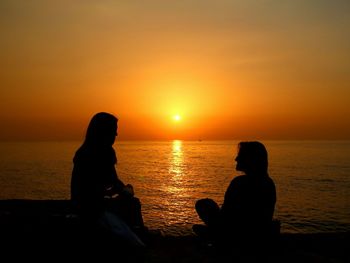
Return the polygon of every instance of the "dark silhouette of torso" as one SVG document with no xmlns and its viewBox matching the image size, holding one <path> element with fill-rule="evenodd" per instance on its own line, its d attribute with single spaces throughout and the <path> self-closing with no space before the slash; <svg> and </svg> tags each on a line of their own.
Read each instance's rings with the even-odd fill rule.
<svg viewBox="0 0 350 263">
<path fill-rule="evenodd" d="M 74 164 L 71 181 L 71 198 L 73 202 L 82 213 L 97 213 L 104 209 L 104 197 L 106 196 L 108 188 L 113 187 L 118 188 L 117 190 L 121 191 L 124 185 L 117 176 L 116 169 L 115 170 L 116 158 L 115 152 L 112 147 L 104 146 L 90 146 L 84 145 L 79 148 L 75 155 L 73 160 Z"/>
<path fill-rule="evenodd" d="M 267 176 L 240 175 L 234 178 L 231 182 L 225 194 L 224 202 L 221 208 L 220 215 L 221 221 L 224 231 L 235 232 L 235 234 L 239 234 L 246 235 L 250 233 L 255 235 L 268 229 L 273 217 L 276 200 L 276 192 L 275 185 L 271 178 Z"/>
</svg>

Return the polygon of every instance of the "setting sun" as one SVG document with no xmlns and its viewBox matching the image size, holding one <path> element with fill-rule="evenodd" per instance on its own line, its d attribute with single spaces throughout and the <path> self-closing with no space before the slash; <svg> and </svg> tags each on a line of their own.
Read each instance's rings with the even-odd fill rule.
<svg viewBox="0 0 350 263">
<path fill-rule="evenodd" d="M 174 115 L 173 118 L 173 120 L 177 122 L 181 120 L 181 116 L 179 115 Z"/>
<path fill-rule="evenodd" d="M 119 140 L 170 140 L 177 139 L 196 140 L 200 137 L 207 140 L 223 140 L 249 138 L 278 139 L 350 139 L 350 123 L 349 90 L 350 62 L 349 58 L 350 28 L 350 16 L 345 16 L 350 1 L 281 1 L 275 0 L 267 1 L 226 1 L 151 1 L 147 5 L 140 1 L 85 1 L 83 5 L 73 1 L 42 1 L 40 5 L 33 1 L 17 1 L 5 0 L 0 2 L 0 10 L 7 15 L 1 17 L 1 45 L 5 47 L 0 49 L 0 93 L 2 101 L 0 108 L 0 123 L 4 123 L 0 130 L 0 141 L 27 140 L 76 140 L 80 138 L 91 116 L 100 111 L 113 113 L 120 118 L 120 131 Z M 24 8 L 20 2 L 28 2 Z"/>
</svg>

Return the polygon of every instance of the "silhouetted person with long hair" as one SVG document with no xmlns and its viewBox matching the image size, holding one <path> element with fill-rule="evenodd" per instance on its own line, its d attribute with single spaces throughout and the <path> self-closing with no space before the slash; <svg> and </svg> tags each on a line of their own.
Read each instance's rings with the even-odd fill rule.
<svg viewBox="0 0 350 263">
<path fill-rule="evenodd" d="M 117 134 L 118 124 L 118 119 L 110 113 L 100 112 L 93 116 L 87 129 L 85 140 L 75 154 L 73 161 L 74 163 L 71 180 L 71 199 L 80 216 L 85 223 L 92 224 L 96 223 L 102 214 L 106 211 L 114 213 L 124 220 L 133 230 L 143 228 L 143 221 L 141 211 L 141 205 L 139 199 L 134 196 L 133 187 L 129 184 L 125 184 L 118 178 L 115 166 L 117 162 L 115 151 L 113 147 Z"/>
<path fill-rule="evenodd" d="M 271 231 L 273 231 L 273 218 L 276 200 L 276 191 L 274 181 L 269 177 L 268 170 L 268 155 L 265 146 L 259 142 L 253 141 L 251 142 L 240 142 L 238 145 L 238 154 L 235 159 L 236 163 L 236 170 L 244 172 L 244 174 L 236 177 L 232 180 L 226 191 L 223 204 L 220 208 L 216 202 L 211 199 L 202 199 L 197 201 L 195 207 L 198 214 L 206 225 L 194 225 L 193 229 L 196 234 L 212 241 L 227 245 L 232 244 L 250 247 L 253 243 L 258 246 L 270 237 Z"/>
</svg>

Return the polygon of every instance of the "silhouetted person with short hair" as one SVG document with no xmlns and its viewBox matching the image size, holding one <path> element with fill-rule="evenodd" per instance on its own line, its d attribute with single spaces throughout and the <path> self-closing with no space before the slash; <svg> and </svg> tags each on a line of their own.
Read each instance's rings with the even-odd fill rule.
<svg viewBox="0 0 350 263">
<path fill-rule="evenodd" d="M 72 202 L 83 222 L 90 224 L 96 224 L 99 219 L 106 210 L 117 215 L 132 229 L 136 230 L 144 227 L 141 211 L 141 204 L 138 198 L 134 197 L 134 193 L 132 185 L 128 184 L 126 185 L 118 178 L 115 166 L 117 162 L 115 151 L 113 147 L 117 134 L 118 124 L 118 119 L 110 113 L 100 112 L 93 116 L 87 129 L 85 140 L 75 154 L 73 161 L 74 163 L 71 180 L 71 198 Z"/>
<path fill-rule="evenodd" d="M 196 234 L 211 241 L 226 245 L 232 244 L 242 246 L 262 245 L 260 243 L 268 240 L 273 230 L 273 218 L 276 200 L 276 193 L 275 184 L 268 174 L 268 155 L 265 146 L 259 142 L 253 141 L 251 142 L 240 142 L 238 145 L 238 154 L 236 158 L 236 170 L 244 172 L 244 175 L 237 176 L 231 182 L 225 193 L 223 205 L 220 207 L 211 199 L 202 199 L 197 201 L 195 207 L 198 214 L 206 225 L 194 225 L 193 229 Z"/>
</svg>

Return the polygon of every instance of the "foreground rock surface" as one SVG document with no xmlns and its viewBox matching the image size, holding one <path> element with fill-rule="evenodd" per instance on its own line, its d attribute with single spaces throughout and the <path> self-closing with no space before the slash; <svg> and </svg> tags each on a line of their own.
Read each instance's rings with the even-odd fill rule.
<svg viewBox="0 0 350 263">
<path fill-rule="evenodd" d="M 350 262 L 350 232 L 340 233 L 296 234 L 282 233 L 278 240 L 274 245 L 263 251 L 252 250 L 240 251 L 234 247 L 229 247 L 225 249 L 201 242 L 194 235 L 180 236 L 165 236 L 152 229 L 144 238 L 147 247 L 143 248 L 128 247 L 118 240 L 106 235 L 81 226 L 79 219 L 75 216 L 68 200 L 0 200 L 0 223 L 2 262 L 14 262 L 20 259 L 30 259 L 43 261 L 62 260 L 74 260 L 78 261 L 92 259 L 93 261 L 110 260 L 117 262 Z"/>
</svg>

